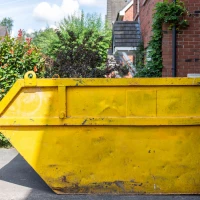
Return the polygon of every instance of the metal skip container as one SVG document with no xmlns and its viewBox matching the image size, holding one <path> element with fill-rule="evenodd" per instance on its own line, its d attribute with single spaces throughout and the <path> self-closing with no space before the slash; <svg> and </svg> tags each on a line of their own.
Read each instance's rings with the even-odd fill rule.
<svg viewBox="0 0 200 200">
<path fill-rule="evenodd" d="M 0 103 L 0 130 L 10 141 L 17 150 L 49 186 L 55 192 L 59 194 L 82 193 L 89 193 L 102 194 L 106 193 L 125 194 L 200 194 L 200 173 L 199 169 L 200 157 L 200 78 L 174 78 L 92 79 L 37 79 L 34 72 L 28 72 L 23 80 L 18 80 Z"/>
</svg>

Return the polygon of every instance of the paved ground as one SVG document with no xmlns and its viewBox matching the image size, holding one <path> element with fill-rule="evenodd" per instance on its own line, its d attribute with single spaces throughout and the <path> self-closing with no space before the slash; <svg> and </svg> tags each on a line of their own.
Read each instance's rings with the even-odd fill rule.
<svg viewBox="0 0 200 200">
<path fill-rule="evenodd" d="M 0 149 L 0 200 L 51 200 L 55 199 L 62 200 L 195 200 L 200 199 L 200 196 L 145 196 L 147 195 L 141 196 L 123 196 L 105 195 L 101 196 L 95 195 L 57 195 L 52 192 L 48 187 L 27 163 L 16 151 L 15 149 Z"/>
</svg>

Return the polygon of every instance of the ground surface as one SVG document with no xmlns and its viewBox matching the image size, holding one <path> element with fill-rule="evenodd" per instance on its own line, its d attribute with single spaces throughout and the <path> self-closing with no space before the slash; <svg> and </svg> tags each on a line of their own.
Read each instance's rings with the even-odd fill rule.
<svg viewBox="0 0 200 200">
<path fill-rule="evenodd" d="M 195 200 L 200 199 L 200 196 L 145 196 L 147 195 L 141 196 L 127 196 L 119 195 L 121 196 L 107 195 L 65 195 L 57 195 L 53 193 L 43 181 L 27 163 L 16 151 L 15 149 L 0 149 L 0 200 L 51 200 L 55 199 L 62 200 Z"/>
</svg>

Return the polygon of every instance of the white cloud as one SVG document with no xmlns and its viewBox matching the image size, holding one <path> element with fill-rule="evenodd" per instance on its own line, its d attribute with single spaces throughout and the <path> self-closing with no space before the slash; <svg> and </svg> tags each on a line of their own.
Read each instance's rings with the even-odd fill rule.
<svg viewBox="0 0 200 200">
<path fill-rule="evenodd" d="M 97 0 L 79 0 L 79 3 L 82 5 L 95 5 L 97 2 Z"/>
<path fill-rule="evenodd" d="M 15 31 L 12 30 L 11 33 L 11 37 L 14 37 L 15 35 Z"/>
<path fill-rule="evenodd" d="M 87 7 L 91 7 L 90 6 L 94 8 L 105 7 L 107 4 L 107 0 L 78 0 L 81 6 L 82 5 Z"/>
<path fill-rule="evenodd" d="M 44 26 L 40 29 L 43 31 L 46 29 Z"/>
<path fill-rule="evenodd" d="M 34 32 L 34 30 L 30 28 L 27 30 L 28 35 L 29 34 L 30 34 Z"/>
<path fill-rule="evenodd" d="M 50 28 L 55 29 L 59 28 L 55 25 L 50 25 Z"/>
<path fill-rule="evenodd" d="M 79 2 L 76 0 L 63 0 L 62 3 L 62 5 L 60 6 L 56 4 L 50 5 L 50 4 L 46 2 L 42 2 L 38 4 L 35 8 L 33 12 L 33 16 L 38 20 L 44 21 L 49 23 L 56 22 L 60 21 L 61 20 L 65 17 L 73 14 L 77 12 L 79 12 Z"/>
</svg>

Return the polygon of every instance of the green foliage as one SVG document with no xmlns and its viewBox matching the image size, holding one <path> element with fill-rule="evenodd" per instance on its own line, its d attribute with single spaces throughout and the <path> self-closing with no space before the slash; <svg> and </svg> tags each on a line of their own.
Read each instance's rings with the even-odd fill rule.
<svg viewBox="0 0 200 200">
<path fill-rule="evenodd" d="M 153 16 L 153 23 L 152 28 L 153 34 L 151 39 L 149 43 L 147 55 L 149 59 L 147 59 L 146 66 L 139 69 L 137 75 L 135 76 L 144 77 L 161 77 L 162 75 L 162 67 L 163 69 L 162 60 L 162 27 L 163 23 L 165 23 L 169 25 L 169 29 L 172 29 L 175 25 L 177 30 L 179 30 L 187 27 L 189 22 L 185 20 L 184 17 L 187 13 L 187 11 L 184 5 L 184 3 L 179 0 L 177 0 L 176 4 L 172 2 L 166 0 L 163 2 L 159 2 L 157 3 L 155 8 L 155 12 Z"/>
<path fill-rule="evenodd" d="M 27 39 L 27 41 L 21 41 L 20 38 L 15 39 L 8 36 L 7 35 L 0 43 L 0 101 L 12 86 L 17 79 L 25 77 L 24 76 L 24 75 L 27 71 L 34 70 L 39 78 L 40 77 L 42 76 L 42 70 L 44 66 L 44 61 L 41 57 L 41 54 L 38 48 L 30 43 L 30 39 Z"/>
<path fill-rule="evenodd" d="M 1 147 L 8 148 L 12 146 L 9 141 L 5 138 L 3 134 L 0 133 L 0 149 Z"/>
<path fill-rule="evenodd" d="M 9 34 L 11 34 L 12 29 L 13 25 L 13 21 L 12 18 L 7 17 L 9 18 L 4 18 L 0 21 L 0 25 L 5 26 L 6 26 Z"/>
<path fill-rule="evenodd" d="M 50 51 L 51 53 L 52 47 L 52 43 L 58 42 L 58 37 L 56 33 L 56 31 L 51 28 L 47 27 L 45 30 L 35 31 L 35 32 L 31 34 L 32 39 L 32 43 L 38 47 L 39 48 L 40 48 L 43 54 L 51 56 Z"/>
<path fill-rule="evenodd" d="M 46 77 L 51 77 L 55 74 L 59 74 L 61 78 L 62 77 L 97 77 L 102 76 L 102 71 L 105 67 L 105 65 L 107 58 L 107 50 L 111 44 L 111 30 L 107 26 L 102 23 L 101 17 L 95 14 L 86 16 L 82 13 L 81 17 L 75 16 L 71 16 L 65 19 L 59 24 L 59 28 L 55 31 L 51 29 L 48 29 L 35 35 L 33 41 L 41 48 L 44 53 L 53 59 L 53 62 L 50 67 L 46 68 Z"/>
<path fill-rule="evenodd" d="M 135 65 L 136 69 L 141 70 L 139 69 L 144 68 L 144 63 L 145 51 L 143 42 L 141 42 L 137 48 L 137 50 L 135 52 Z"/>
<path fill-rule="evenodd" d="M 15 39 L 8 36 L 0 40 L 0 100 L 2 99 L 12 86 L 18 78 L 23 78 L 25 73 L 28 71 L 33 70 L 35 71 L 38 77 L 42 77 L 43 76 L 43 72 L 42 72 L 44 65 L 44 61 L 41 57 L 41 53 L 37 47 L 31 44 L 31 39 L 27 37 L 26 41 L 22 41 L 22 34 L 23 33 L 19 32 L 18 38 Z M 6 140 L 4 136 L 0 134 L 0 145 L 7 146 L 9 145 L 8 141 Z"/>
</svg>

